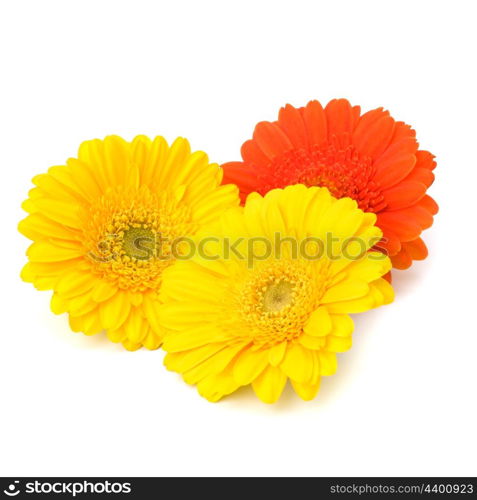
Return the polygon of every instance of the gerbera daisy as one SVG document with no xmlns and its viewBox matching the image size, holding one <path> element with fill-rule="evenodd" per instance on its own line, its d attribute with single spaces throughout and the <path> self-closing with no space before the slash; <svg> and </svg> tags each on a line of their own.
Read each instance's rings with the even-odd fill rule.
<svg viewBox="0 0 477 500">
<path fill-rule="evenodd" d="M 34 242 L 26 252 L 29 260 L 22 272 L 22 278 L 41 290 L 54 290 L 50 308 L 56 313 L 68 312 L 71 328 L 89 335 L 105 330 L 110 340 L 122 343 L 129 351 L 144 346 L 151 350 L 159 347 L 164 336 L 156 308 L 163 272 L 182 251 L 180 245 L 170 246 L 175 239 L 193 234 L 204 224 L 212 222 L 226 208 L 240 204 L 236 186 L 220 186 L 223 171 L 215 164 L 210 164 L 207 155 L 200 151 L 191 153 L 188 141 L 179 137 L 170 147 L 162 136 L 151 140 L 144 136 L 138 136 L 130 143 L 115 135 L 101 140 L 86 141 L 79 148 L 78 158 L 69 159 L 66 165 L 53 167 L 32 179 L 35 184 L 23 206 L 29 214 L 19 225 L 20 231 Z"/>
<path fill-rule="evenodd" d="M 359 313 L 392 301 L 393 295 L 391 285 L 381 277 L 392 267 L 389 258 L 379 252 L 367 251 L 383 234 L 374 224 L 376 216 L 358 209 L 355 201 L 348 198 L 337 200 L 324 188 L 295 185 L 283 189 L 272 190 L 263 197 L 256 193 L 249 195 L 245 207 L 227 210 L 214 229 L 201 231 L 196 238 L 201 242 L 210 241 L 210 245 L 187 261 L 181 260 L 165 271 L 161 292 L 160 321 L 168 330 L 163 346 L 166 351 L 165 364 L 168 369 L 181 373 L 186 383 L 197 384 L 199 394 L 213 402 L 245 385 L 252 384 L 254 391 L 263 402 L 272 403 L 278 399 L 288 378 L 299 396 L 306 400 L 312 399 L 318 392 L 321 375 L 333 375 L 337 366 L 336 353 L 350 349 L 353 323 L 347 313 Z M 302 246 L 306 241 L 314 250 Z"/>
<path fill-rule="evenodd" d="M 243 162 L 231 162 L 224 165 L 224 183 L 235 183 L 239 186 L 243 200 L 248 193 L 255 191 L 264 194 L 270 189 L 300 183 L 310 186 L 325 186 L 337 198 L 348 196 L 356 200 L 362 211 L 377 213 L 377 224 L 383 231 L 384 238 L 378 247 L 391 256 L 393 267 L 400 269 L 408 268 L 414 260 L 425 259 L 428 250 L 420 237 L 421 231 L 431 226 L 438 207 L 426 191 L 434 179 L 433 169 L 436 165 L 433 154 L 419 149 L 414 130 L 404 123 L 395 121 L 388 112 L 378 108 L 361 115 L 359 106 L 353 106 L 345 99 L 332 100 L 324 109 L 318 101 L 310 101 L 303 109 L 287 105 L 281 109 L 277 122 L 260 122 L 256 127 L 252 139 L 245 142 L 241 149 Z"/>
</svg>

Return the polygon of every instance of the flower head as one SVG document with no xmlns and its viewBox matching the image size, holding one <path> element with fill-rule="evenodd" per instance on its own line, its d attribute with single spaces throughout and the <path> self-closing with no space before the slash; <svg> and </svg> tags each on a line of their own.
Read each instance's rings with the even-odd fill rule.
<svg viewBox="0 0 477 500">
<path fill-rule="evenodd" d="M 425 192 L 434 180 L 433 170 L 435 166 L 434 156 L 426 151 L 419 150 L 414 131 L 407 124 L 395 121 L 382 107 L 361 115 L 359 106 L 352 107 L 346 99 L 331 100 L 324 110 L 318 101 L 311 101 L 305 107 L 296 109 L 289 104 L 280 110 L 278 121 L 257 123 L 252 139 L 245 142 L 241 150 L 243 161 L 224 164 L 224 183 L 232 182 L 237 184 L 241 191 L 242 200 L 251 192 L 255 191 L 264 194 L 271 189 L 299 183 L 309 186 L 326 186 L 334 196 L 339 198 L 348 196 L 356 200 L 361 210 L 377 213 L 377 225 L 382 229 L 384 238 L 378 246 L 390 255 L 394 268 L 404 269 L 410 266 L 413 260 L 425 259 L 428 250 L 420 237 L 421 232 L 432 225 L 433 217 L 437 212 L 437 204 Z"/>
<path fill-rule="evenodd" d="M 69 312 L 71 329 L 91 335 L 106 329 L 109 340 L 122 343 L 128 349 L 133 350 L 143 346 L 153 350 L 160 345 L 164 334 L 156 309 L 163 272 L 182 251 L 180 242 L 174 246 L 174 241 L 193 234 L 203 225 L 214 221 L 224 209 L 239 204 L 235 186 L 220 186 L 222 171 L 216 164 L 210 164 L 204 152 L 191 153 L 188 141 L 179 137 L 170 147 L 161 136 L 152 140 L 140 135 L 130 143 L 114 135 L 104 139 L 84 142 L 79 149 L 78 158 L 69 159 L 66 165 L 53 167 L 33 179 L 35 186 L 23 206 L 29 214 L 19 225 L 20 231 L 33 241 L 27 253 L 29 260 L 22 272 L 23 279 L 34 284 L 40 290 L 54 290 L 51 306 L 55 313 Z"/>
<path fill-rule="evenodd" d="M 374 224 L 377 215 L 359 210 L 356 202 L 347 197 L 336 201 L 326 188 L 295 185 L 270 191 L 263 197 L 255 193 L 249 196 L 243 209 L 239 207 L 226 211 L 218 223 L 198 233 L 195 240 L 209 243 L 205 250 L 197 253 L 189 260 L 181 260 L 164 272 L 161 294 L 160 320 L 168 330 L 163 347 L 168 353 L 165 359 L 165 366 L 182 374 L 185 381 L 197 385 L 199 392 L 210 401 L 216 401 L 240 387 L 251 383 L 259 399 L 269 403 L 278 399 L 288 378 L 299 395 L 305 400 L 312 399 L 317 393 L 322 375 L 332 375 L 337 368 L 336 353 L 350 348 L 353 323 L 348 314 L 361 312 L 391 302 L 393 298 L 392 287 L 382 277 L 390 268 L 390 259 L 381 253 L 368 250 L 383 234 Z"/>
</svg>

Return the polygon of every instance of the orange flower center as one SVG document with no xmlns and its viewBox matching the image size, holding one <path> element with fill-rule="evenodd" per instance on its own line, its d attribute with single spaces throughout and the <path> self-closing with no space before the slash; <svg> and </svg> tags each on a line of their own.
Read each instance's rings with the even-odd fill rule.
<svg viewBox="0 0 477 500">
<path fill-rule="evenodd" d="M 268 168 L 259 174 L 262 185 L 261 194 L 265 194 L 270 189 L 299 183 L 308 186 L 318 186 L 327 188 L 335 198 L 350 197 L 357 201 L 359 207 L 364 211 L 377 212 L 383 208 L 384 199 L 378 184 L 372 180 L 374 172 L 373 163 L 371 157 L 359 155 L 353 146 L 342 147 L 332 144 L 322 147 L 315 146 L 307 150 L 302 148 L 289 151 L 278 157 L 274 158 Z"/>
</svg>

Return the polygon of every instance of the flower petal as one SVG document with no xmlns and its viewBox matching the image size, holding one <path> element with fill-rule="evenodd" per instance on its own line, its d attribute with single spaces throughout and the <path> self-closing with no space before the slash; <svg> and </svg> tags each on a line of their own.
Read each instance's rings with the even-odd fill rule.
<svg viewBox="0 0 477 500">
<path fill-rule="evenodd" d="M 262 401 L 270 404 L 276 402 L 279 398 L 286 384 L 287 378 L 281 369 L 277 367 L 269 366 L 263 371 L 261 375 L 252 382 L 252 386 L 257 397 Z"/>
<path fill-rule="evenodd" d="M 272 159 L 293 148 L 293 145 L 283 131 L 275 124 L 268 122 L 260 122 L 256 127 L 254 133 L 254 138 L 260 148 L 268 158 Z"/>
<path fill-rule="evenodd" d="M 283 361 L 279 366 L 288 377 L 299 382 L 306 382 L 310 380 L 313 372 L 313 358 L 308 350 L 298 343 L 292 343 L 288 345 Z"/>
<path fill-rule="evenodd" d="M 332 324 L 330 316 L 326 307 L 320 307 L 312 313 L 309 318 L 304 328 L 305 333 L 310 336 L 319 337 L 323 336 L 328 335 L 332 328 Z"/>
<path fill-rule="evenodd" d="M 319 381 L 313 384 L 309 383 L 300 383 L 296 381 L 292 380 L 291 382 L 294 389 L 298 396 L 305 401 L 309 401 L 315 398 L 319 390 L 320 386 L 320 379 L 317 380 Z"/>
<path fill-rule="evenodd" d="M 280 109 L 279 113 L 278 124 L 295 148 L 306 148 L 308 141 L 304 122 L 299 110 L 288 104 L 286 106 Z"/>
<path fill-rule="evenodd" d="M 108 300 L 101 303 L 100 306 L 100 314 L 102 326 L 106 329 L 118 329 L 124 322 L 129 314 L 131 306 L 127 294 L 123 292 L 119 292 Z"/>
<path fill-rule="evenodd" d="M 268 349 L 263 349 L 256 351 L 252 351 L 251 349 L 247 349 L 238 356 L 233 367 L 233 376 L 236 382 L 241 385 L 246 385 L 250 383 L 259 376 L 262 371 L 269 365 L 269 353 Z"/>
</svg>

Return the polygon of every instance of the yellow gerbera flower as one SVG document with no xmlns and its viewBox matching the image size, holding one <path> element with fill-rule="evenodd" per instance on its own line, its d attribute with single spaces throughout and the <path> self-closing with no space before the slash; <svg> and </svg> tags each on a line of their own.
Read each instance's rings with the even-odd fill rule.
<svg viewBox="0 0 477 500">
<path fill-rule="evenodd" d="M 160 322 L 169 329 L 163 346 L 166 351 L 165 364 L 168 369 L 181 373 L 186 383 L 197 384 L 199 394 L 213 402 L 245 385 L 252 384 L 254 391 L 263 402 L 272 403 L 278 399 L 288 378 L 299 396 L 306 400 L 313 399 L 319 388 L 321 375 L 332 375 L 337 368 L 336 353 L 350 349 L 353 323 L 347 313 L 358 313 L 393 301 L 393 292 L 389 283 L 381 278 L 391 267 L 390 259 L 379 252 L 368 251 L 382 236 L 381 230 L 375 226 L 376 216 L 358 209 L 356 202 L 347 197 L 336 201 L 325 188 L 297 185 L 270 191 L 263 197 L 255 193 L 249 195 L 245 207 L 227 210 L 213 229 L 201 231 L 196 240 L 203 252 L 197 252 L 190 260 L 179 261 L 164 272 L 161 293 Z"/>
<path fill-rule="evenodd" d="M 215 164 L 210 164 L 207 155 L 200 151 L 191 153 L 188 141 L 179 137 L 170 147 L 162 136 L 152 140 L 140 135 L 130 143 L 115 135 L 101 140 L 86 141 L 79 148 L 78 158 L 68 160 L 66 165 L 53 167 L 32 179 L 35 184 L 23 206 L 29 214 L 19 225 L 20 231 L 34 242 L 27 251 L 29 260 L 22 272 L 22 278 L 41 290 L 54 290 L 50 308 L 56 313 L 69 312 L 71 329 L 90 335 L 106 329 L 110 341 L 121 342 L 129 351 L 143 346 L 153 350 L 161 344 L 164 332 L 160 325 L 156 306 L 163 272 L 173 261 L 173 255 L 181 255 L 181 245 L 171 246 L 177 238 L 194 234 L 202 225 L 212 222 L 224 209 L 238 204 L 237 188 L 231 185 L 221 187 L 222 170 Z"/>
</svg>

